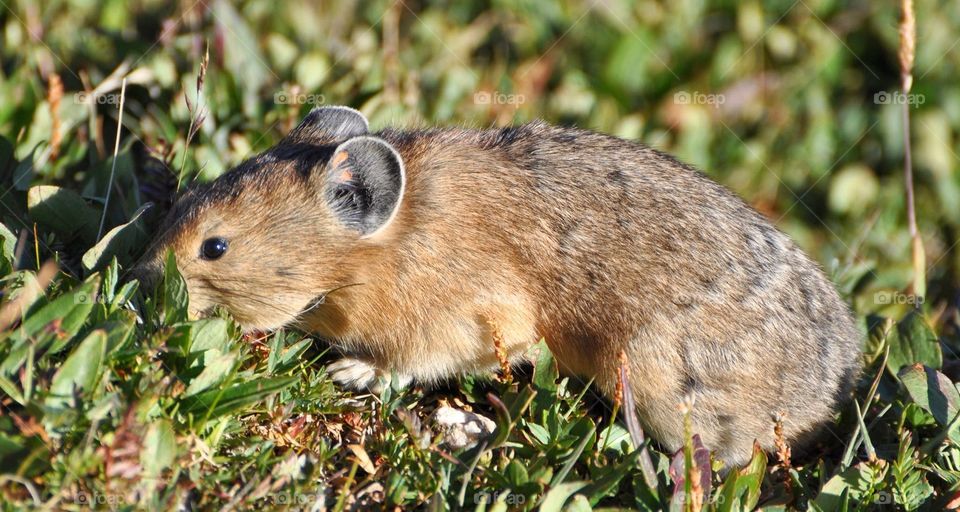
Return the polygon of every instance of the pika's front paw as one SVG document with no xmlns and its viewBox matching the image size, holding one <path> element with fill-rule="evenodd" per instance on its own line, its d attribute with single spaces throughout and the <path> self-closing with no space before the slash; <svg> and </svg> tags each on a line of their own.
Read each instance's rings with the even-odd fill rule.
<svg viewBox="0 0 960 512">
<path fill-rule="evenodd" d="M 327 366 L 327 370 L 333 380 L 342 386 L 361 391 L 368 391 L 379 394 L 382 390 L 382 384 L 390 382 L 390 374 L 383 371 L 364 360 L 350 357 L 345 357 Z M 400 386 L 403 387 L 409 384 L 412 379 L 407 376 L 398 376 Z"/>
</svg>

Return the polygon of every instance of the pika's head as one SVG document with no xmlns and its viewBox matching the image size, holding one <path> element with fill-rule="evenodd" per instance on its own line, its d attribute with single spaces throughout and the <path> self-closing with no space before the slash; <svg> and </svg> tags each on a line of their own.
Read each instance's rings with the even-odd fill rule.
<svg viewBox="0 0 960 512">
<path fill-rule="evenodd" d="M 368 135 L 368 121 L 356 110 L 343 107 L 316 108 L 279 145 L 242 163 L 213 182 L 185 193 L 174 205 L 140 264 L 132 272 L 149 286 L 159 279 L 167 253 L 172 250 L 188 289 L 191 315 L 202 316 L 217 306 L 225 307 L 246 330 L 271 330 L 293 322 L 334 288 L 349 284 L 351 255 L 385 237 L 401 205 L 405 183 L 404 166 L 398 151 L 383 139 Z"/>
</svg>

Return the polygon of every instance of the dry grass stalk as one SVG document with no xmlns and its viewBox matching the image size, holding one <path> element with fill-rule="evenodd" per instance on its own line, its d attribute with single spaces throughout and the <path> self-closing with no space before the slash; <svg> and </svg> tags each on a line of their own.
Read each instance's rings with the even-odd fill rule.
<svg viewBox="0 0 960 512">
<path fill-rule="evenodd" d="M 912 86 L 912 72 L 915 56 L 916 32 L 916 26 L 912 0 L 902 0 L 901 4 L 902 16 L 899 28 L 899 51 L 898 55 L 900 64 L 901 72 L 902 88 L 904 93 L 908 93 Z"/>
<path fill-rule="evenodd" d="M 776 453 L 778 460 L 777 466 L 781 468 L 784 472 L 784 484 L 789 494 L 792 494 L 792 482 L 789 473 L 792 467 L 791 457 L 792 451 L 786 439 L 783 429 L 783 413 L 777 415 L 775 427 L 774 426 Z"/>
<path fill-rule="evenodd" d="M 500 367 L 501 373 L 499 378 L 501 382 L 508 383 L 513 381 L 511 365 L 508 358 L 502 332 L 499 326 L 494 320 L 488 318 L 487 322 L 490 327 L 495 353 Z"/>
<path fill-rule="evenodd" d="M 629 370 L 627 362 L 627 358 L 625 350 L 621 350 L 619 356 L 619 364 L 620 372 L 619 370 L 614 396 L 614 403 L 616 409 L 623 405 L 625 381 L 629 379 Z"/>
<path fill-rule="evenodd" d="M 49 76 L 48 83 L 47 100 L 52 120 L 51 125 L 50 148 L 50 161 L 54 160 L 58 157 L 62 140 L 60 110 L 60 106 L 63 95 L 63 84 L 59 74 L 53 73 Z"/>
<path fill-rule="evenodd" d="M 121 88 L 117 126 L 117 130 L 113 155 L 113 159 L 107 189 L 105 194 L 103 211 L 96 239 L 100 240 L 104 230 L 106 218 L 109 210 L 110 199 L 118 157 L 120 140 L 122 131 L 122 123 L 125 100 L 125 94 L 127 79 L 124 77 L 121 83 Z"/>
<path fill-rule="evenodd" d="M 205 120 L 206 114 L 205 108 L 200 104 L 205 77 L 209 64 L 209 45 L 207 45 L 200 66 L 196 82 L 196 92 L 197 106 L 191 103 L 188 95 L 184 94 L 184 99 L 190 115 L 190 121 L 184 147 L 184 152 L 181 159 L 181 165 L 178 173 L 177 192 L 181 188 L 187 152 L 191 142 L 199 130 Z"/>
<path fill-rule="evenodd" d="M 904 174 L 907 204 L 908 225 L 912 241 L 912 259 L 914 270 L 913 293 L 920 296 L 925 296 L 926 274 L 925 252 L 918 232 L 915 209 L 915 199 L 912 168 L 912 155 L 910 139 L 910 118 L 909 111 L 911 103 L 905 98 L 910 92 L 913 80 L 912 69 L 914 64 L 916 43 L 916 24 L 912 0 L 901 0 L 902 15 L 899 30 L 899 50 L 898 54 L 901 74 L 901 89 L 905 99 L 901 103 L 904 145 Z"/>
</svg>

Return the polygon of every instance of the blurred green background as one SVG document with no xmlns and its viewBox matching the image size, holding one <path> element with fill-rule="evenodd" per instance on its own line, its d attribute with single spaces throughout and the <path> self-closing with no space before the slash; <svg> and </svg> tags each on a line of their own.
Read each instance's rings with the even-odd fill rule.
<svg viewBox="0 0 960 512">
<path fill-rule="evenodd" d="M 121 76 L 129 77 L 116 193 L 123 198 L 110 210 L 110 225 L 128 220 L 141 202 L 131 149 L 139 141 L 188 180 L 209 180 L 246 157 L 273 144 L 315 104 L 345 104 L 361 109 L 376 126 L 425 124 L 504 125 L 541 118 L 636 139 L 689 161 L 739 193 L 815 254 L 847 291 L 907 288 L 910 279 L 909 237 L 905 225 L 897 38 L 898 3 L 785 0 L 733 2 L 523 1 L 516 2 L 196 1 L 9 1 L 0 12 L 3 22 L 0 133 L 13 142 L 19 161 L 34 153 L 35 182 L 68 184 L 92 199 L 103 199 L 114 140 Z M 924 0 L 917 2 L 918 34 L 912 112 L 919 221 L 929 260 L 930 299 L 952 306 L 956 301 L 957 252 L 952 250 L 960 223 L 960 181 L 956 174 L 960 100 L 959 3 Z M 192 116 L 188 104 L 206 115 L 185 156 L 185 140 Z M 884 307 L 872 293 L 857 294 L 861 312 Z M 207 47 L 209 63 L 201 93 L 197 95 L 197 75 Z M 26 227 L 13 207 L 1 213 L 7 226 Z M 62 81 L 62 98 L 51 98 L 51 83 Z"/>
</svg>

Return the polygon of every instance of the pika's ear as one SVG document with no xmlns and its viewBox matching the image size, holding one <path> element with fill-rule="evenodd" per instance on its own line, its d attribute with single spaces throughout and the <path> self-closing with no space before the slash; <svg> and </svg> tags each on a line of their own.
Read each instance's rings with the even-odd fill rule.
<svg viewBox="0 0 960 512">
<path fill-rule="evenodd" d="M 394 147 L 382 139 L 369 136 L 361 136 L 349 140 L 336 148 L 327 166 L 324 193 L 326 199 L 337 216 L 346 226 L 357 231 L 364 237 L 370 237 L 391 223 L 399 208 L 405 187 L 405 173 L 403 161 Z"/>
<path fill-rule="evenodd" d="M 325 106 L 313 109 L 287 137 L 291 140 L 314 144 L 325 144 L 338 143 L 356 136 L 366 135 L 369 131 L 369 123 L 362 113 L 354 109 L 343 106 Z"/>
</svg>

